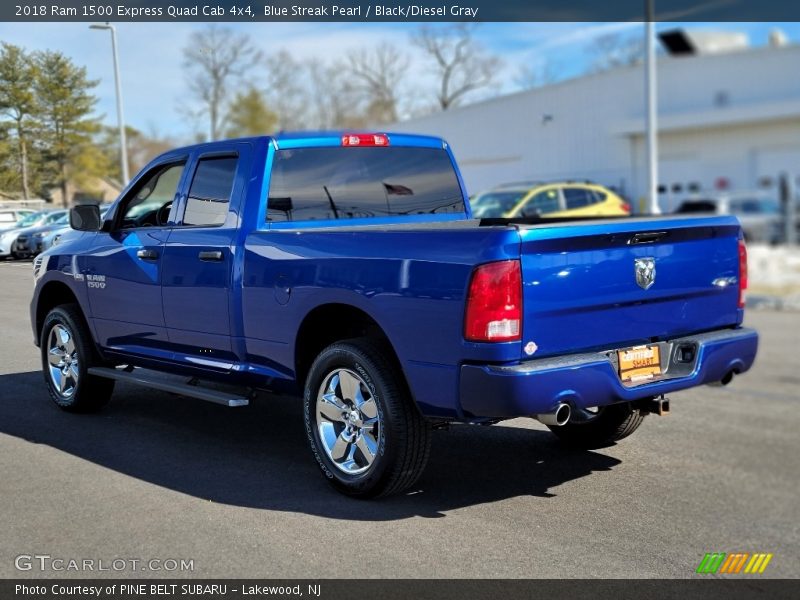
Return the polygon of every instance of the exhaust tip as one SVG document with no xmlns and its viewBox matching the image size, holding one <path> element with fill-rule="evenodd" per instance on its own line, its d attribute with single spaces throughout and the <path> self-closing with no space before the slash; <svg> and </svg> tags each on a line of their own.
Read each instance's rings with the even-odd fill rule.
<svg viewBox="0 0 800 600">
<path fill-rule="evenodd" d="M 569 421 L 571 414 L 571 409 L 568 403 L 560 403 L 552 413 L 535 414 L 535 418 L 546 425 L 553 426 L 563 426 Z"/>
<path fill-rule="evenodd" d="M 729 384 L 733 379 L 735 374 L 735 370 L 730 370 L 720 381 L 721 385 L 725 386 Z"/>
<path fill-rule="evenodd" d="M 732 369 L 724 375 L 721 380 L 709 383 L 708 385 L 715 387 L 727 386 L 740 371 L 736 369 Z"/>
<path fill-rule="evenodd" d="M 563 402 L 558 408 L 555 414 L 556 420 L 556 424 L 560 426 L 565 424 L 569 421 L 571 414 L 571 409 L 569 405 Z"/>
</svg>

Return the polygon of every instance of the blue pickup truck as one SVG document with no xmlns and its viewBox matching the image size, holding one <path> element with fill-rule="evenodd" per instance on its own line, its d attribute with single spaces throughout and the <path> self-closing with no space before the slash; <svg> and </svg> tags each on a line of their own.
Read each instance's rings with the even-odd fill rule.
<svg viewBox="0 0 800 600">
<path fill-rule="evenodd" d="M 473 219 L 463 183 L 448 144 L 437 138 L 401 134 L 324 132 L 212 142 L 165 152 L 141 171 L 101 220 L 97 207 L 73 208 L 70 223 L 77 231 L 35 260 L 31 319 L 49 393 L 60 408 L 76 412 L 100 409 L 110 398 L 115 381 L 127 381 L 235 407 L 249 404 L 257 390 L 302 394 L 307 441 L 323 474 L 339 491 L 358 497 L 384 496 L 411 487 L 423 471 L 429 453 L 431 429 L 455 422 L 487 424 L 522 416 L 537 418 L 569 445 L 600 448 L 632 434 L 647 414 L 668 412 L 667 393 L 703 384 L 726 383 L 752 366 L 757 350 L 757 333 L 742 326 L 747 256 L 739 223 L 732 217 L 584 219 Z"/>
</svg>

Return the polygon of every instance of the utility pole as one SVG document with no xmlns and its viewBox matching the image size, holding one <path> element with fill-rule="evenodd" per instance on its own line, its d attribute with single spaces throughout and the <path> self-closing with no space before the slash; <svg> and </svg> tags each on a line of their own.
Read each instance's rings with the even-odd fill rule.
<svg viewBox="0 0 800 600">
<path fill-rule="evenodd" d="M 654 21 L 655 17 L 654 0 L 646 0 L 646 20 L 645 27 L 646 47 L 645 70 L 646 126 L 648 200 L 648 206 L 650 214 L 660 214 L 661 212 L 658 200 L 658 168 L 657 107 L 657 86 L 655 44 L 655 32 Z"/>
<path fill-rule="evenodd" d="M 109 30 L 111 34 L 113 63 L 116 93 L 116 107 L 119 132 L 120 150 L 120 162 L 122 182 L 123 186 L 127 185 L 129 181 L 129 176 L 127 150 L 125 127 L 123 112 L 123 106 L 118 55 L 116 39 L 116 30 L 114 26 L 107 22 L 104 24 L 94 24 L 90 25 L 90 29 L 103 30 Z"/>
</svg>

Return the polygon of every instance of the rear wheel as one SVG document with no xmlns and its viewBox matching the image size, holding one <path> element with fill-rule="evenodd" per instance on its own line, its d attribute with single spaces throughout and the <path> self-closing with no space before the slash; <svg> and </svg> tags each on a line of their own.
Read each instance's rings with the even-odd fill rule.
<svg viewBox="0 0 800 600">
<path fill-rule="evenodd" d="M 51 397 L 61 409 L 73 412 L 88 412 L 98 410 L 108 402 L 113 392 L 114 380 L 88 375 L 88 368 L 99 361 L 92 343 L 90 334 L 79 308 L 73 304 L 55 307 L 46 317 L 42 329 L 40 341 L 41 354 L 44 376 Z"/>
<path fill-rule="evenodd" d="M 397 493 L 414 484 L 424 469 L 430 449 L 430 427 L 413 402 L 400 372 L 390 359 L 385 346 L 366 339 L 357 339 L 333 344 L 325 349 L 314 362 L 307 378 L 304 397 L 304 416 L 307 437 L 316 460 L 324 475 L 337 490 L 348 495 L 365 498 Z"/>
<path fill-rule="evenodd" d="M 573 411 L 569 422 L 562 426 L 549 426 L 552 432 L 568 445 L 576 447 L 590 449 L 606 447 L 632 434 L 643 422 L 645 415 L 640 409 L 634 408 L 629 402 L 590 409 L 579 409 Z"/>
</svg>

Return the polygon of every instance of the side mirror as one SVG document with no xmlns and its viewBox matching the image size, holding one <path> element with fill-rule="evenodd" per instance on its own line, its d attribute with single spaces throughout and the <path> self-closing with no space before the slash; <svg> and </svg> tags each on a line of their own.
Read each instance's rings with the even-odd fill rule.
<svg viewBox="0 0 800 600">
<path fill-rule="evenodd" d="M 102 222 L 98 205 L 81 205 L 73 207 L 70 211 L 69 219 L 71 228 L 78 231 L 99 231 Z"/>
</svg>

